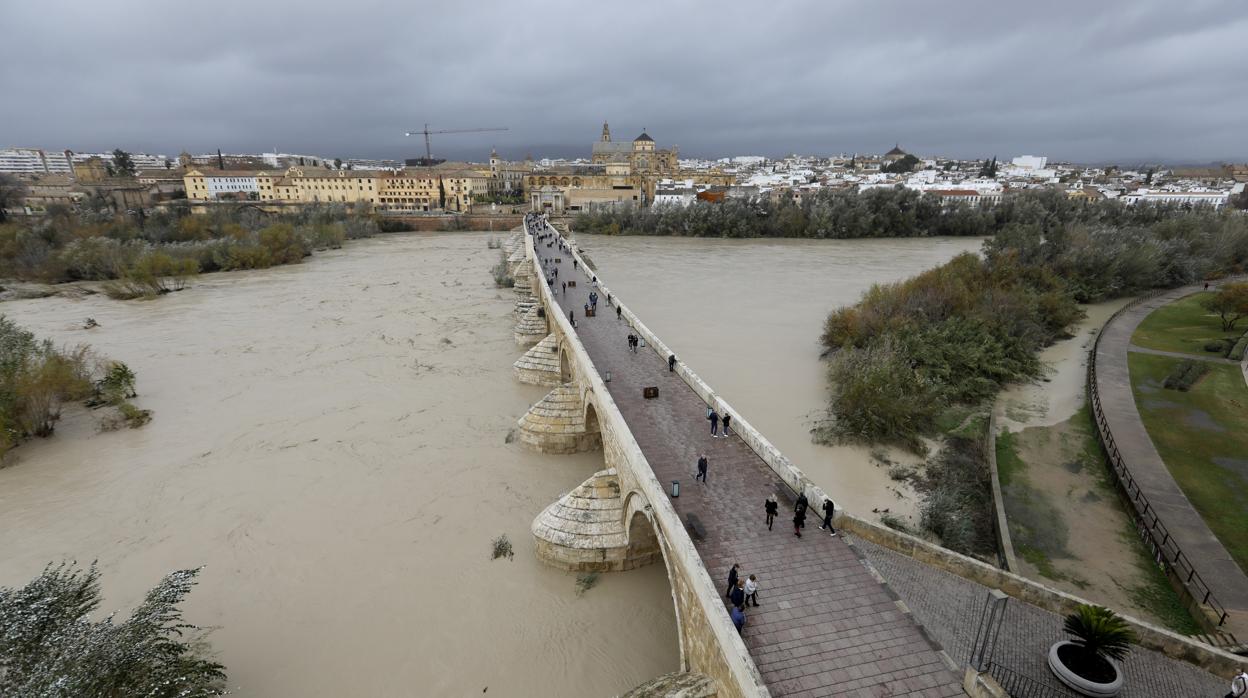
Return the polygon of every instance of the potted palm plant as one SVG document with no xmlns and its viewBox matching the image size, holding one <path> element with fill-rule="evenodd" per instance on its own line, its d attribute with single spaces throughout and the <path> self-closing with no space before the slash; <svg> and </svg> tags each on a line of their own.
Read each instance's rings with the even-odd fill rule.
<svg viewBox="0 0 1248 698">
<path fill-rule="evenodd" d="M 1129 654 L 1133 635 L 1127 623 L 1111 610 L 1100 606 L 1083 604 L 1065 618 L 1064 629 L 1073 639 L 1060 641 L 1052 645 L 1048 653 L 1048 665 L 1056 677 L 1068 687 L 1084 695 L 1105 698 L 1119 695 L 1123 685 L 1123 678 L 1119 662 Z"/>
</svg>

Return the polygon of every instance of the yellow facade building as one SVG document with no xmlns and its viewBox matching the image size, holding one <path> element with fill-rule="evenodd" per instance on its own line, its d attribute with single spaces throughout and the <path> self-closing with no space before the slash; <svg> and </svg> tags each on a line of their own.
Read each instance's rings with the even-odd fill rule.
<svg viewBox="0 0 1248 698">
<path fill-rule="evenodd" d="M 630 142 L 613 142 L 608 124 L 604 123 L 600 139 L 591 146 L 591 164 L 557 166 L 529 173 L 525 179 L 531 210 L 559 213 L 601 206 L 636 205 L 647 206 L 653 202 L 657 185 L 664 180 L 691 180 L 694 184 L 728 186 L 735 182 L 735 176 L 717 171 L 684 171 L 680 169 L 677 148 L 661 149 L 645 131 Z"/>
</svg>

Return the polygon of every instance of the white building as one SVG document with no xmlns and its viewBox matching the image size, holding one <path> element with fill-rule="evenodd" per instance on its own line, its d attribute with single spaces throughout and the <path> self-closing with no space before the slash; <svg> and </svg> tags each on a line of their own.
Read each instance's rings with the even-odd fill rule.
<svg viewBox="0 0 1248 698">
<path fill-rule="evenodd" d="M 652 205 L 656 207 L 671 206 L 688 207 L 696 198 L 696 191 L 691 187 L 674 187 L 670 188 L 656 188 L 654 199 Z"/>
<path fill-rule="evenodd" d="M 1212 206 L 1214 208 L 1220 208 L 1226 204 L 1230 195 L 1229 191 L 1196 190 L 1190 191 L 1153 190 L 1141 188 L 1130 194 L 1123 195 L 1121 199 L 1131 205 L 1139 202 L 1156 203 L 1171 203 Z"/>
<path fill-rule="evenodd" d="M 46 152 L 40 149 L 32 148 L 9 148 L 0 151 L 0 172 L 13 174 L 30 175 L 55 174 L 72 174 L 72 167 L 66 152 Z"/>
<path fill-rule="evenodd" d="M 208 198 L 213 199 L 217 198 L 224 194 L 234 194 L 254 192 L 258 194 L 259 190 L 255 173 L 243 172 L 224 172 L 219 174 L 215 173 L 211 174 L 205 173 L 204 182 L 208 192 Z"/>
<path fill-rule="evenodd" d="M 1024 155 L 1015 157 L 1010 161 L 1014 167 L 1029 170 L 1042 170 L 1046 168 L 1047 162 L 1047 156 L 1038 156 Z"/>
<path fill-rule="evenodd" d="M 167 160 L 166 156 L 160 154 L 130 153 L 130 158 L 136 170 L 151 169 L 161 169 L 165 168 Z M 106 163 L 111 163 L 114 155 L 110 153 L 73 153 L 72 158 L 74 163 L 84 162 L 94 157 L 98 157 Z"/>
</svg>

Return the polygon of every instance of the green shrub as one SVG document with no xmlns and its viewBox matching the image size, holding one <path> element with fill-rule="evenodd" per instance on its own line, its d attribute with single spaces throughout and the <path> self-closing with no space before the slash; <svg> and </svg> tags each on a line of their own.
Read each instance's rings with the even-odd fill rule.
<svg viewBox="0 0 1248 698">
<path fill-rule="evenodd" d="M 832 423 L 816 430 L 816 439 L 826 443 L 841 441 L 892 441 L 919 452 L 924 448 L 919 436 L 931 430 L 938 412 L 938 401 L 932 385 L 912 364 L 891 338 L 885 337 L 862 348 L 846 347 L 833 356 L 828 371 L 832 392 L 830 412 L 833 417 Z"/>
<path fill-rule="evenodd" d="M 95 622 L 89 617 L 101 605 L 100 574 L 94 563 L 85 571 L 74 564 L 48 565 L 38 577 L 22 588 L 0 588 L 0 694 L 11 696 L 150 696 L 154 698 L 195 697 L 225 695 L 225 667 L 205 656 L 205 631 L 184 621 L 180 607 L 194 585 L 199 569 L 182 570 L 167 575 L 123 622 L 117 623 L 113 614 Z"/>
<path fill-rule="evenodd" d="M 1208 372 L 1209 368 L 1205 362 L 1196 360 L 1186 359 L 1176 364 L 1163 383 L 1163 388 L 1187 392 Z"/>
<path fill-rule="evenodd" d="M 1079 649 L 1076 665 L 1069 667 L 1080 675 L 1087 675 L 1101 659 L 1123 660 L 1130 653 L 1131 643 L 1135 640 L 1134 635 L 1126 621 L 1109 609 L 1089 604 L 1082 604 L 1064 619 L 1064 630 L 1072 636 L 1072 643 Z"/>
<path fill-rule="evenodd" d="M 515 280 L 511 273 L 506 250 L 500 249 L 499 262 L 491 268 L 491 273 L 497 287 L 506 288 L 510 288 L 515 286 Z"/>
<path fill-rule="evenodd" d="M 1226 347 L 1225 343 L 1221 340 L 1209 341 L 1204 346 L 1204 351 L 1212 353 L 1222 353 L 1225 351 Z"/>
<path fill-rule="evenodd" d="M 988 558 L 995 554 L 996 545 L 990 471 L 982 447 L 982 433 L 972 438 L 952 436 L 946 438 L 943 448 L 927 464 L 915 485 L 924 494 L 920 518 L 921 526 L 939 536 L 945 547 L 964 554 Z"/>
<path fill-rule="evenodd" d="M 92 393 L 92 355 L 85 345 L 58 351 L 49 340 L 40 340 L 0 314 L 0 454 L 31 436 L 47 436 L 51 434 L 64 402 L 85 399 Z"/>
<path fill-rule="evenodd" d="M 310 253 L 304 240 L 289 223 L 279 223 L 262 228 L 258 233 L 258 243 L 267 253 L 272 263 L 277 265 L 298 263 Z"/>
<path fill-rule="evenodd" d="M 1245 333 L 1234 345 L 1232 349 L 1227 353 L 1227 358 L 1237 361 L 1242 361 L 1248 351 L 1248 333 Z"/>
</svg>

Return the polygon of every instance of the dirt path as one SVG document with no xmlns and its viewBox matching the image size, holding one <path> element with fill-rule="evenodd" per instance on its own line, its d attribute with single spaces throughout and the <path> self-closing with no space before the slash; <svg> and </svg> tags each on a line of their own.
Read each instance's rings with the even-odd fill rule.
<svg viewBox="0 0 1248 698">
<path fill-rule="evenodd" d="M 1002 437 L 999 449 L 1012 454 L 1003 465 L 1003 495 L 1022 575 L 1179 631 L 1195 631 L 1164 579 L 1146 555 L 1095 446 L 1086 410 L 1081 410 L 1073 417 L 1056 425 L 1031 427 Z"/>
</svg>

